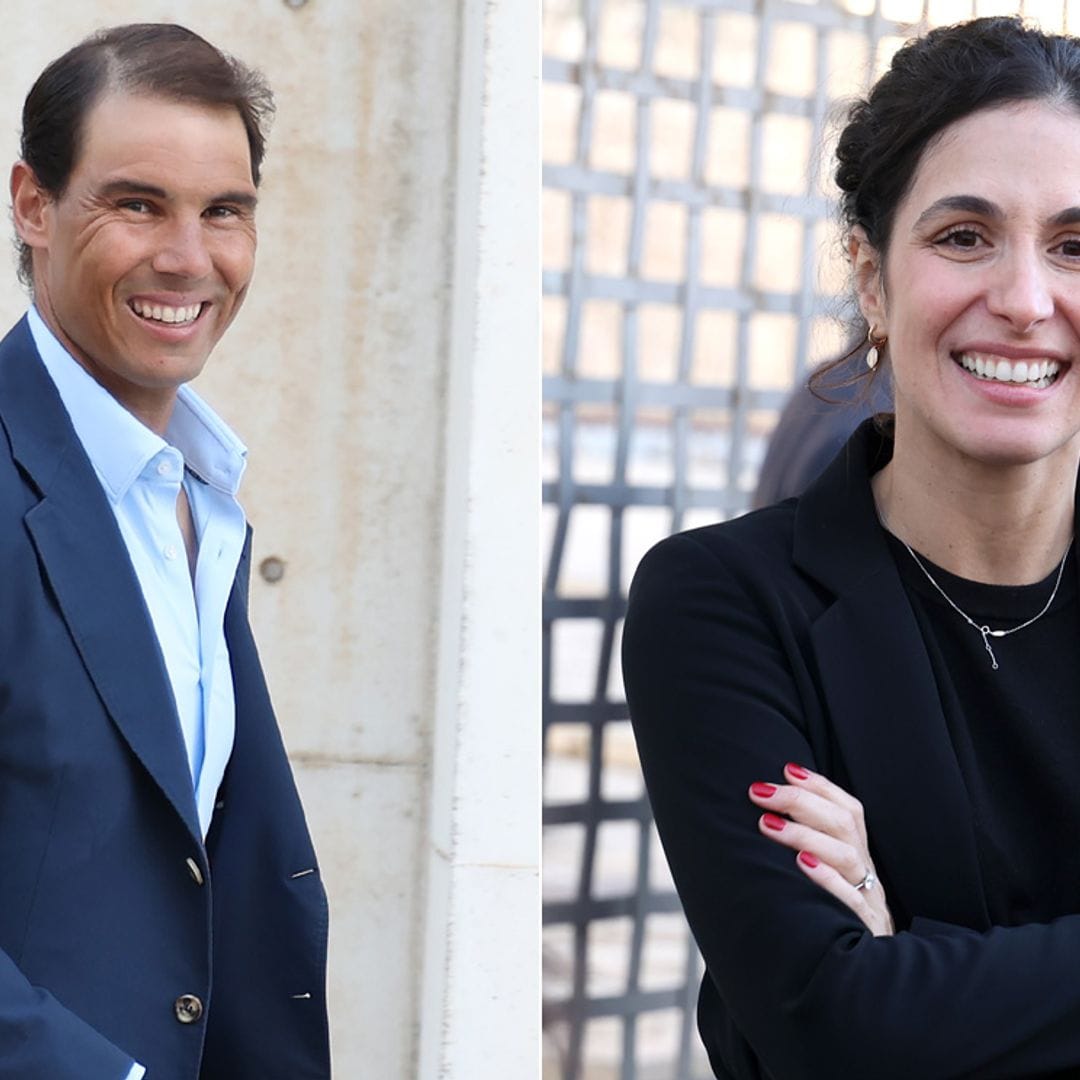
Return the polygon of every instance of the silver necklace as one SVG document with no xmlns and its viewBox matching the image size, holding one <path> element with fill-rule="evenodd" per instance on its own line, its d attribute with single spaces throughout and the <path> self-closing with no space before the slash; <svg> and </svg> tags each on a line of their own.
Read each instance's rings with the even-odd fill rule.
<svg viewBox="0 0 1080 1080">
<path fill-rule="evenodd" d="M 992 629 L 987 625 L 980 625 L 962 610 L 947 594 L 934 578 L 915 552 L 904 540 L 897 536 L 898 539 L 933 586 L 953 610 L 958 614 L 973 628 L 981 634 L 984 646 L 991 660 L 993 670 L 998 670 L 999 666 L 988 638 L 1002 638 L 1017 632 L 1030 626 L 1046 614 L 1057 595 L 1062 578 L 1066 561 L 1073 542 L 1071 538 L 1061 561 L 1053 589 L 1045 605 L 1036 615 L 1019 625 L 1006 629 Z"/>
</svg>

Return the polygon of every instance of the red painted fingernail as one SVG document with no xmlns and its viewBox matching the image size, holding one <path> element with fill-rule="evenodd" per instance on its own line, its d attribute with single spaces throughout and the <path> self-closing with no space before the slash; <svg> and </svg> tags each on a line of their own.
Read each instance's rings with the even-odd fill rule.
<svg viewBox="0 0 1080 1080">
<path fill-rule="evenodd" d="M 820 863 L 819 859 L 811 853 L 807 851 L 802 851 L 797 855 L 798 860 L 811 869 L 817 868 Z"/>
<path fill-rule="evenodd" d="M 810 772 L 800 765 L 793 763 L 787 763 L 786 768 L 787 772 L 796 779 L 805 780 L 810 777 Z"/>
<path fill-rule="evenodd" d="M 751 785 L 750 791 L 756 796 L 760 798 L 769 798 L 773 796 L 777 789 L 776 785 L 762 782 L 756 782 Z"/>
<path fill-rule="evenodd" d="M 774 831 L 782 831 L 785 827 L 786 823 L 785 819 L 771 813 L 767 813 L 763 815 L 761 820 L 766 827 Z"/>
</svg>

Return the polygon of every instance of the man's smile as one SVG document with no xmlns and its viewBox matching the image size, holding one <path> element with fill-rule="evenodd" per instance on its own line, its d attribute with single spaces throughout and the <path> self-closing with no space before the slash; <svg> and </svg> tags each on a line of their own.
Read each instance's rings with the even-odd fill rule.
<svg viewBox="0 0 1080 1080">
<path fill-rule="evenodd" d="M 208 304 L 204 302 L 197 302 L 189 305 L 179 306 L 174 306 L 147 301 L 136 298 L 129 301 L 129 306 L 137 316 L 146 320 L 168 324 L 190 324 L 196 320 Z"/>
</svg>

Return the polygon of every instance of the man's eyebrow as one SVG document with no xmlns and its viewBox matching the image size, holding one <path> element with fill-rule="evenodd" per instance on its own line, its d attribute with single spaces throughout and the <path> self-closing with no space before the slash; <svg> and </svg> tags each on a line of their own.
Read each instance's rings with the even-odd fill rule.
<svg viewBox="0 0 1080 1080">
<path fill-rule="evenodd" d="M 124 195 L 152 197 L 164 201 L 169 199 L 168 192 L 154 185 L 142 181 L 120 178 L 108 182 L 101 187 L 99 192 L 102 197 L 111 198 Z M 248 191 L 238 190 L 219 193 L 207 201 L 211 204 L 230 204 L 253 210 L 257 203 L 257 196 Z"/>
<path fill-rule="evenodd" d="M 935 201 L 921 213 L 915 223 L 916 229 L 932 218 L 943 214 L 957 211 L 993 219 L 1000 219 L 1003 213 L 995 204 L 982 197 L 962 194 L 943 197 Z"/>
<path fill-rule="evenodd" d="M 257 196 L 247 191 L 227 191 L 215 196 L 208 201 L 212 204 L 231 204 L 254 210 L 257 204 Z"/>
<path fill-rule="evenodd" d="M 121 178 L 106 182 L 100 189 L 100 195 L 107 197 L 113 197 L 124 194 L 149 196 L 164 200 L 168 197 L 165 190 L 144 182 Z"/>
</svg>

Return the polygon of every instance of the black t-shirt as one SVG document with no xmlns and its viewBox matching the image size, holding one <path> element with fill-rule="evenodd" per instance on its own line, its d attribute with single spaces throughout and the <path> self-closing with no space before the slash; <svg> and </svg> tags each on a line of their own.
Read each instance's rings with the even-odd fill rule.
<svg viewBox="0 0 1080 1080">
<path fill-rule="evenodd" d="M 1047 921 L 1058 916 L 1080 912 L 1080 858 L 1076 842 L 1080 834 L 1080 619 L 1075 549 L 1070 550 L 1057 595 L 1048 611 L 1030 626 L 1002 638 L 989 639 L 999 666 L 994 671 L 981 634 L 947 604 L 901 543 L 890 535 L 890 545 L 926 644 L 952 742 L 974 814 L 978 855 L 989 914 L 995 926 Z M 959 578 L 918 556 L 953 602 L 979 624 L 1002 630 L 1016 626 L 1035 616 L 1048 601 L 1058 575 L 1058 567 L 1041 583 L 1017 587 L 988 585 Z M 912 778 L 912 799 L 920 798 L 918 777 Z"/>
</svg>

